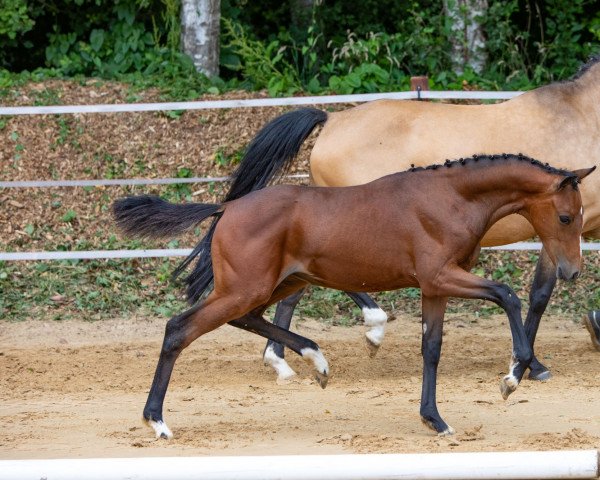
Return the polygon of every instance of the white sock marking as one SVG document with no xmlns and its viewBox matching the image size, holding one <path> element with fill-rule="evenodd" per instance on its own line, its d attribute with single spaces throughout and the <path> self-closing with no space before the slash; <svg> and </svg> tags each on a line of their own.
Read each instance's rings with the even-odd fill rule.
<svg viewBox="0 0 600 480">
<path fill-rule="evenodd" d="M 269 345 L 264 353 L 263 359 L 265 364 L 270 366 L 276 371 L 278 376 L 278 380 L 286 380 L 291 378 L 296 375 L 295 371 L 292 369 L 284 359 L 276 355 L 272 345 Z"/>
<path fill-rule="evenodd" d="M 320 350 L 315 350 L 311 348 L 305 348 L 301 350 L 302 357 L 307 361 L 312 361 L 317 371 L 322 374 L 327 375 L 329 374 L 329 367 L 327 361 L 323 355 Z"/>
<path fill-rule="evenodd" d="M 161 438 L 161 436 L 166 436 L 167 440 L 173 438 L 173 434 L 164 421 L 159 421 L 149 420 L 148 423 L 154 430 L 157 438 Z"/>
<path fill-rule="evenodd" d="M 519 382 L 514 373 L 515 368 L 518 366 L 518 360 L 517 362 L 514 356 L 512 356 L 509 368 L 509 374 L 505 377 L 505 381 L 508 386 L 516 388 L 518 386 Z"/>
<path fill-rule="evenodd" d="M 372 344 L 379 346 L 383 341 L 385 334 L 385 328 L 388 318 L 387 314 L 381 308 L 372 308 L 364 307 L 362 310 L 365 325 L 372 328 L 366 332 L 366 336 Z"/>
<path fill-rule="evenodd" d="M 438 433 L 438 436 L 442 437 L 445 436 L 454 435 L 455 433 L 455 429 L 452 427 L 448 425 L 447 429 L 446 429 L 442 432 Z"/>
</svg>

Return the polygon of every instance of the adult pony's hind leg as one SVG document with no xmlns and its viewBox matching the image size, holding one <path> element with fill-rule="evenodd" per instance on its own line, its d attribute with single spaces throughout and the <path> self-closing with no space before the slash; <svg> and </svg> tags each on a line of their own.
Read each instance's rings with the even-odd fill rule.
<svg viewBox="0 0 600 480">
<path fill-rule="evenodd" d="M 345 292 L 357 305 L 362 311 L 365 323 L 371 329 L 366 332 L 367 343 L 371 357 L 375 356 L 383 340 L 385 329 L 385 325 L 388 318 L 386 313 L 365 293 Z M 284 347 L 282 344 L 269 340 L 263 354 L 263 360 L 265 365 L 269 365 L 277 372 L 278 380 L 284 381 L 296 375 L 294 371 L 284 359 Z M 306 288 L 296 292 L 280 301 L 277 306 L 273 321 L 274 324 L 284 329 L 289 330 L 294 310 L 301 298 L 306 293 Z"/>
<path fill-rule="evenodd" d="M 286 346 L 298 354 L 309 363 L 312 363 L 315 369 L 315 378 L 322 388 L 326 387 L 329 376 L 329 366 L 318 345 L 313 341 L 288 330 L 275 325 L 265 320 L 259 312 L 255 310 L 242 318 L 228 322 L 234 326 L 257 334 Z"/>
<path fill-rule="evenodd" d="M 436 401 L 436 390 L 437 370 L 441 354 L 443 323 L 447 301 L 446 297 L 429 297 L 422 295 L 422 346 L 421 350 L 423 358 L 423 377 L 420 412 L 423 423 L 441 435 L 450 435 L 454 433 L 454 429 L 444 422 L 438 411 Z"/>
<path fill-rule="evenodd" d="M 346 291 L 345 293 L 354 301 L 361 310 L 363 315 L 365 325 L 370 328 L 365 334 L 370 357 L 374 357 L 383 341 L 385 333 L 385 329 L 388 319 L 387 315 L 367 293 L 359 293 Z"/>
<path fill-rule="evenodd" d="M 555 267 L 544 248 L 542 248 L 536 269 L 530 292 L 530 303 L 529 308 L 525 322 L 525 330 L 532 349 L 533 351 L 534 344 L 541 318 L 546 308 L 551 296 L 557 280 L 555 271 Z M 551 374 L 548 368 L 537 359 L 534 353 L 530 366 L 529 379 L 542 381 L 551 378 Z"/>
<path fill-rule="evenodd" d="M 593 345 L 596 350 L 600 351 L 600 310 L 592 310 L 585 316 L 583 321 L 590 335 L 591 340 Z"/>
<path fill-rule="evenodd" d="M 284 381 L 296 375 L 295 372 L 284 359 L 284 345 L 273 340 L 268 340 L 266 347 L 263 354 L 263 360 L 266 365 L 270 365 L 277 373 L 279 381 Z M 286 330 L 289 330 L 294 310 L 296 306 L 306 291 L 306 287 L 281 300 L 277 305 L 273 321 L 275 325 Z"/>
</svg>

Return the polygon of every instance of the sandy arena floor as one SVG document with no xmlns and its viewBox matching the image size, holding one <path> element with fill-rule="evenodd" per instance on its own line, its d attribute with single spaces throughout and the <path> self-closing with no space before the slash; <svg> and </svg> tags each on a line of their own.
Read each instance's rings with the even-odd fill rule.
<svg viewBox="0 0 600 480">
<path fill-rule="evenodd" d="M 600 354 L 592 349 L 587 332 L 581 325 L 558 317 L 545 318 L 538 335 L 537 352 L 555 375 L 545 384 L 525 380 L 507 402 L 500 397 L 498 382 L 507 370 L 510 354 L 510 332 L 504 316 L 479 320 L 460 315 L 447 319 L 438 386 L 439 412 L 458 431 L 453 437 L 437 437 L 421 424 L 418 413 L 421 381 L 420 326 L 418 318 L 406 316 L 390 323 L 384 345 L 375 359 L 369 359 L 363 341 L 363 327 L 330 327 L 314 321 L 300 322 L 296 331 L 319 342 L 333 370 L 327 389 L 322 391 L 311 378 L 311 369 L 292 353 L 287 356 L 299 375 L 295 381 L 279 386 L 273 373 L 261 363 L 263 339 L 227 326 L 196 341 L 178 360 L 167 396 L 164 417 L 176 436 L 172 441 L 154 440 L 152 431 L 141 422 L 141 413 L 156 365 L 165 319 L 121 319 L 98 322 L 46 322 L 0 323 L 0 420 L 5 431 L 0 438 L 0 459 L 34 458 L 281 454 L 384 453 L 513 450 L 584 449 L 600 447 Z"/>
</svg>

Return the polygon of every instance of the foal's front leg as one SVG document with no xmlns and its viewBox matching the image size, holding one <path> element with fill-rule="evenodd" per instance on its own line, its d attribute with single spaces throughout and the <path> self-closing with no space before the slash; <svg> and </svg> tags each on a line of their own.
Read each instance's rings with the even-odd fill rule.
<svg viewBox="0 0 600 480">
<path fill-rule="evenodd" d="M 532 349 L 534 348 L 534 344 L 540 321 L 549 301 L 556 283 L 556 276 L 555 267 L 544 248 L 542 248 L 531 287 L 530 294 L 530 304 L 525 323 L 525 330 Z M 529 378 L 533 380 L 548 380 L 551 376 L 549 369 L 545 366 L 536 358 L 534 353 L 530 366 Z"/>
<path fill-rule="evenodd" d="M 454 429 L 445 423 L 438 412 L 436 402 L 436 388 L 437 370 L 441 353 L 443 322 L 447 301 L 446 297 L 429 297 L 422 295 L 422 346 L 421 350 L 423 358 L 423 377 L 420 412 L 422 421 L 440 435 L 450 435 L 454 433 Z"/>
<path fill-rule="evenodd" d="M 522 322 L 521 311 L 521 302 L 513 290 L 506 285 L 476 276 L 457 267 L 451 267 L 443 271 L 437 276 L 435 285 L 421 286 L 425 294 L 430 289 L 440 296 L 452 296 L 466 298 L 477 298 L 492 301 L 505 310 L 508 317 L 512 336 L 513 350 L 509 372 L 501 382 L 500 387 L 503 398 L 506 399 L 516 389 L 533 357 L 533 352 Z"/>
</svg>

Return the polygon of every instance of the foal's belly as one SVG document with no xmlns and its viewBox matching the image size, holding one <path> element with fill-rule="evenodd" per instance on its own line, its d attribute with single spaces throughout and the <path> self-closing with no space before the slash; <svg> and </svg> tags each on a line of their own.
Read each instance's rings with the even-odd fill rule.
<svg viewBox="0 0 600 480">
<path fill-rule="evenodd" d="M 402 249 L 392 253 L 377 248 L 376 241 L 355 251 L 351 248 L 344 248 L 343 240 L 338 248 L 322 251 L 304 261 L 304 274 L 313 283 L 326 287 L 342 290 L 361 292 L 370 292 L 392 290 L 409 287 L 418 287 L 419 285 L 411 251 Z"/>
</svg>

